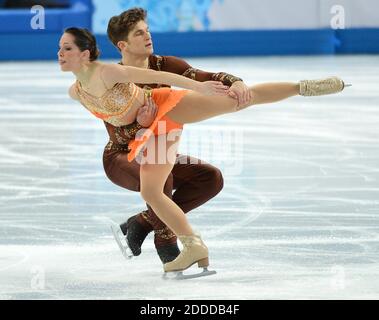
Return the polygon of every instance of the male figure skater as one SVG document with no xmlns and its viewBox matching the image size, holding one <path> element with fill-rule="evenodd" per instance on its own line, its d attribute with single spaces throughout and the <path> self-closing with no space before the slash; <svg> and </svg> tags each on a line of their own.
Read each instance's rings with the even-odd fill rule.
<svg viewBox="0 0 379 320">
<path fill-rule="evenodd" d="M 222 82 L 230 87 L 230 95 L 242 104 L 249 100 L 249 94 L 246 86 L 241 79 L 226 73 L 212 73 L 199 70 L 192 67 L 182 59 L 171 56 L 161 56 L 153 54 L 153 44 L 146 19 L 148 14 L 143 8 L 133 8 L 111 18 L 108 25 L 108 37 L 120 52 L 122 56 L 120 64 L 124 65 L 169 72 L 183 75 L 198 81 L 204 81 L 213 80 Z M 209 164 L 187 155 L 178 155 L 176 163 L 165 185 L 164 192 L 186 213 L 210 200 L 223 189 L 223 178 L 220 170 Z M 128 143 L 142 127 L 148 127 L 155 118 L 156 108 L 152 99 L 147 98 L 145 107 L 141 108 L 137 116 L 137 121 L 130 125 L 122 127 L 115 127 L 108 123 L 104 122 L 110 138 L 103 155 L 103 163 L 106 174 L 113 183 L 127 189 L 134 191 L 140 191 L 140 166 L 137 161 L 128 162 L 127 158 L 128 148 Z M 128 245 L 135 257 L 141 253 L 141 246 L 149 232 L 154 231 L 154 245 L 163 264 L 175 259 L 180 252 L 177 243 L 177 239 L 173 232 L 157 217 L 151 207 L 147 205 L 147 209 L 129 218 L 126 222 L 121 224 L 120 227 Z M 154 88 L 162 87 L 164 85 L 151 84 L 143 87 Z"/>
</svg>

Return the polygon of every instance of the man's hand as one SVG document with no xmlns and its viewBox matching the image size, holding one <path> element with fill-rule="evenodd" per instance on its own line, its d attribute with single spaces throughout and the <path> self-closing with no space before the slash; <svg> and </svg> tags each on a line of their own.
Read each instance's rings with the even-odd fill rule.
<svg viewBox="0 0 379 320">
<path fill-rule="evenodd" d="M 139 124 L 143 127 L 145 127 L 145 128 L 150 126 L 154 120 L 157 114 L 158 108 L 152 98 L 147 98 L 145 101 L 145 105 L 139 108 L 136 119 Z"/>
<path fill-rule="evenodd" d="M 251 101 L 252 97 L 252 93 L 248 86 L 243 82 L 242 81 L 238 81 L 233 83 L 231 87 L 229 89 L 229 96 L 233 98 L 238 100 L 238 105 L 243 105 Z"/>
</svg>

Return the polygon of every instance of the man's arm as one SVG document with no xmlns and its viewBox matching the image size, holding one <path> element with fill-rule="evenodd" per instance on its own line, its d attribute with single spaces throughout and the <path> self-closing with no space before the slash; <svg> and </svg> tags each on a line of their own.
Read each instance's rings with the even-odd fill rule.
<svg viewBox="0 0 379 320">
<path fill-rule="evenodd" d="M 173 56 L 155 56 L 155 59 L 150 60 L 152 69 L 159 70 L 179 74 L 200 82 L 209 81 L 220 81 L 225 85 L 231 87 L 235 82 L 242 81 L 242 79 L 233 75 L 223 72 L 214 73 L 201 70 L 194 68 L 190 65 L 184 60 Z"/>
<path fill-rule="evenodd" d="M 215 81 L 219 81 L 230 88 L 228 93 L 230 97 L 237 99 L 239 104 L 243 105 L 244 104 L 252 99 L 252 93 L 242 79 L 233 75 L 223 72 L 214 73 L 201 70 L 194 68 L 182 59 L 172 56 L 151 56 L 149 60 L 150 67 L 156 70 L 160 70 L 180 74 L 191 79 L 201 82 L 212 80 Z"/>
</svg>

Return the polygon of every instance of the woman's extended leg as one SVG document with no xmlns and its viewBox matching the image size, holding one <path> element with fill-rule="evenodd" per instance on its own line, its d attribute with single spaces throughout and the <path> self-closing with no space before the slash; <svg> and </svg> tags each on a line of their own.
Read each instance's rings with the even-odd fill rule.
<svg viewBox="0 0 379 320">
<path fill-rule="evenodd" d="M 280 101 L 296 95 L 309 96 L 325 95 L 339 92 L 343 90 L 345 86 L 344 82 L 340 78 L 333 77 L 331 78 L 316 80 L 303 80 L 298 83 L 279 82 L 275 83 L 266 83 L 255 85 L 249 88 L 252 92 L 252 99 L 244 105 L 238 105 L 237 100 L 231 98 L 227 96 L 204 96 L 195 92 L 188 93 L 176 107 L 167 114 L 168 117 L 179 123 L 190 123 L 205 120 L 222 114 L 234 112 L 250 106 Z"/>
<path fill-rule="evenodd" d="M 220 115 L 237 111 L 245 108 L 249 106 L 277 102 L 299 94 L 299 84 L 282 82 L 284 83 L 268 83 L 260 84 L 250 87 L 252 93 L 252 100 L 245 105 L 239 106 L 237 100 L 234 99 L 228 96 L 205 96 L 196 92 L 190 92 L 179 102 L 177 106 L 168 113 L 167 116 L 176 122 L 186 124 L 201 121 Z"/>
<path fill-rule="evenodd" d="M 250 102 L 243 106 L 238 106 L 238 109 L 242 109 L 247 107 L 251 105 L 256 105 L 277 102 L 294 96 L 299 95 L 300 89 L 300 84 L 296 83 L 290 83 L 284 82 L 282 83 L 264 83 L 255 85 L 249 88 L 253 93 L 253 98 Z"/>
</svg>

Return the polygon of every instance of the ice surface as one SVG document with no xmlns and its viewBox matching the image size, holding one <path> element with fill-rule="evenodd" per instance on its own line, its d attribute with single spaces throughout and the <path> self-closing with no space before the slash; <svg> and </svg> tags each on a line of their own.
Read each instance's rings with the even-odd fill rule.
<svg viewBox="0 0 379 320">
<path fill-rule="evenodd" d="M 217 269 L 217 275 L 179 282 L 161 280 L 162 266 L 154 249 L 152 234 L 145 242 L 142 255 L 128 262 L 123 258 L 110 232 L 110 221 L 121 222 L 145 207 L 138 194 L 113 185 L 105 176 L 102 165 L 102 150 L 108 138 L 104 126 L 77 103 L 68 99 L 67 89 L 73 78 L 71 74 L 62 74 L 55 62 L 0 63 L 0 299 L 324 299 L 379 299 L 379 56 L 310 57 L 281 57 L 188 59 L 193 66 L 205 70 L 229 72 L 241 76 L 249 84 L 267 81 L 291 81 L 337 75 L 354 85 L 339 95 L 310 98 L 298 97 L 276 104 L 256 107 L 234 114 L 187 126 L 183 135 L 181 150 L 202 158 L 223 169 L 225 188 L 214 200 L 188 214 L 190 221 L 202 235 L 210 250 L 211 269 Z"/>
</svg>

